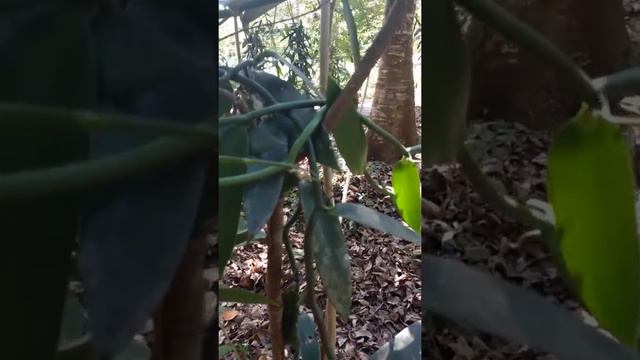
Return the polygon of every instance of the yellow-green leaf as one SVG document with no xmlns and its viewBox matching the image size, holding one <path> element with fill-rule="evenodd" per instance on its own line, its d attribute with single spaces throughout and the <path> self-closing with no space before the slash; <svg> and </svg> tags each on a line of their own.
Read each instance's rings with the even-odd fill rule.
<svg viewBox="0 0 640 360">
<path fill-rule="evenodd" d="M 462 143 L 465 129 L 470 80 L 470 67 L 467 52 L 451 0 L 430 0 L 423 3 L 426 18 L 424 22 L 427 51 L 424 61 L 425 82 L 423 90 L 426 101 L 423 108 L 423 128 L 422 135 L 423 165 L 428 166 L 435 164 L 454 160 Z"/>
<path fill-rule="evenodd" d="M 555 214 L 560 253 L 570 276 L 584 303 L 602 326 L 627 345 L 636 346 L 640 304 L 639 254 L 634 205 L 634 180 L 629 151 L 617 127 L 596 115 L 584 105 L 579 113 L 555 137 L 549 156 L 549 197 Z"/>
<path fill-rule="evenodd" d="M 340 154 L 353 174 L 363 174 L 366 165 L 367 149 L 368 148 L 365 133 L 360 119 L 361 115 L 357 113 L 355 105 L 350 105 L 343 117 L 338 123 L 334 132 L 335 141 Z M 329 78 L 327 89 L 327 108 L 329 108 L 337 98 L 341 91 L 338 85 L 333 79 Z"/>
<path fill-rule="evenodd" d="M 395 195 L 395 204 L 398 211 L 407 224 L 419 234 L 421 231 L 421 204 L 420 179 L 417 167 L 409 159 L 402 159 L 394 165 L 392 172 L 392 183 Z"/>
</svg>

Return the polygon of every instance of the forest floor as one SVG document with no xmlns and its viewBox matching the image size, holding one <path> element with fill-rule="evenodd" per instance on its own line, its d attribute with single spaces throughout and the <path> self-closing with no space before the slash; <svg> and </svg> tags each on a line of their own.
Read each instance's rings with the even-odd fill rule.
<svg viewBox="0 0 640 360">
<path fill-rule="evenodd" d="M 506 217 L 489 206 L 474 191 L 459 166 L 439 166 L 422 172 L 423 193 L 440 209 L 440 215 L 428 217 L 423 225 L 423 249 L 442 257 L 460 260 L 473 267 L 490 273 L 517 285 L 529 288 L 580 314 L 584 313 L 568 292 L 553 262 L 549 257 L 541 238 L 522 236 L 530 229 Z M 545 132 L 532 132 L 516 124 L 501 122 L 484 122 L 471 124 L 468 138 L 478 150 L 475 155 L 484 173 L 490 176 L 497 186 L 519 201 L 534 199 L 546 201 L 546 155 L 549 144 L 549 135 Z M 513 360 L 553 359 L 548 355 L 446 322 L 446 326 L 439 329 L 433 338 L 422 340 L 436 346 L 424 347 L 423 358 L 436 359 L 474 360 L 478 359 Z"/>
<path fill-rule="evenodd" d="M 338 318 L 336 351 L 338 359 L 366 359 L 404 328 L 421 319 L 421 305 L 420 246 L 393 237 L 343 220 L 342 227 L 351 261 L 353 299 L 351 313 L 347 319 Z M 234 304 L 226 303 L 220 305 L 219 326 L 219 344 L 238 344 L 246 351 L 247 359 L 270 359 L 270 342 L 268 332 L 269 323 L 266 305 Z M 266 268 L 266 243 L 254 241 L 234 250 L 233 256 L 221 280 L 224 286 L 243 288 L 255 292 L 264 293 Z M 348 188 L 347 201 L 362 204 L 400 220 L 390 198 L 382 195 L 369 185 L 363 177 L 352 177 Z M 391 186 L 391 166 L 378 162 L 371 162 L 368 168 L 373 178 L 383 186 Z M 299 268 L 303 272 L 302 253 L 304 229 L 299 222 L 291 228 L 291 238 Z M 334 176 L 334 199 L 341 200 L 346 175 L 342 173 Z M 292 281 L 288 258 L 283 256 L 285 273 L 283 289 Z M 291 195 L 285 201 L 284 213 L 287 217 L 292 213 L 296 195 Z M 319 285 L 316 289 L 319 303 L 323 308 L 326 303 L 326 293 Z M 419 127 L 421 115 L 417 110 L 416 119 Z M 302 312 L 310 313 L 310 309 L 303 307 Z"/>
<path fill-rule="evenodd" d="M 423 224 L 423 248 L 428 252 L 444 258 L 452 258 L 514 284 L 530 289 L 573 312 L 592 325 L 598 324 L 579 304 L 566 287 L 541 238 L 524 235 L 531 229 L 494 210 L 475 193 L 459 166 L 437 166 L 422 172 L 423 194 L 440 209 L 438 216 L 431 215 Z M 532 199 L 546 201 L 546 182 L 547 154 L 550 142 L 549 132 L 531 131 L 519 125 L 499 121 L 471 123 L 468 136 L 478 151 L 474 154 L 485 174 L 489 175 L 499 188 L 505 190 L 509 195 L 522 202 Z M 423 358 L 439 360 L 550 360 L 556 357 L 441 319 L 436 319 L 445 323 L 430 335 L 423 334 Z M 625 0 L 626 19 L 633 47 L 640 48 L 640 0 Z"/>
</svg>

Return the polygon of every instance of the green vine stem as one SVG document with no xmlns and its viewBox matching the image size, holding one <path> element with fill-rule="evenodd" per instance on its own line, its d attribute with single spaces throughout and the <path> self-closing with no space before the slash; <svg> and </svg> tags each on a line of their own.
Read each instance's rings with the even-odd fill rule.
<svg viewBox="0 0 640 360">
<path fill-rule="evenodd" d="M 299 76 L 308 89 L 315 93 L 317 98 L 322 98 L 321 94 L 319 90 L 313 83 L 304 73 L 303 71 L 293 64 L 286 58 L 271 50 L 265 50 L 257 56 L 254 60 L 256 64 L 268 57 L 272 57 L 278 60 L 282 63 L 288 67 L 298 76 Z"/>
<path fill-rule="evenodd" d="M 321 311 L 316 303 L 314 290 L 315 286 L 315 275 L 313 269 L 313 250 L 312 235 L 315 224 L 317 220 L 317 209 L 315 209 L 309 218 L 309 221 L 305 230 L 304 243 L 304 254 L 306 285 L 306 289 L 307 305 L 311 308 L 316 325 L 319 331 L 322 344 L 325 354 L 330 360 L 336 360 L 335 351 L 332 344 L 328 340 L 328 336 Z"/>
<path fill-rule="evenodd" d="M 592 83 L 596 90 L 612 95 L 631 90 L 635 91 L 640 90 L 640 67 L 633 67 L 610 75 L 598 78 L 592 80 Z"/>
<path fill-rule="evenodd" d="M 239 125 L 249 123 L 253 120 L 262 116 L 271 114 L 277 112 L 310 107 L 325 105 L 326 101 L 324 100 L 298 100 L 300 101 L 295 101 L 283 103 L 279 103 L 249 112 L 244 114 L 225 117 L 219 119 L 219 126 L 234 125 Z"/>
<path fill-rule="evenodd" d="M 566 281 L 567 285 L 574 294 L 579 294 L 564 262 L 559 248 L 557 235 L 555 226 L 551 223 L 535 215 L 530 210 L 526 205 L 522 204 L 507 196 L 504 196 L 495 189 L 472 157 L 468 149 L 463 147 L 458 154 L 458 160 L 477 193 L 494 208 L 511 217 L 517 221 L 539 230 L 548 248 L 558 267 L 559 272 Z"/>
<path fill-rule="evenodd" d="M 125 152 L 82 162 L 36 170 L 28 170 L 0 176 L 0 200 L 22 199 L 33 198 L 57 192 L 65 192 L 81 190 L 104 185 L 140 174 L 152 169 L 175 163 L 187 156 L 210 151 L 213 157 L 217 142 L 217 137 L 213 140 L 205 139 L 186 139 L 182 137 L 167 137 Z"/>
<path fill-rule="evenodd" d="M 411 155 L 407 148 L 396 138 L 394 136 L 367 117 L 361 116 L 360 118 L 362 123 L 366 126 L 371 130 L 375 132 L 383 138 L 387 140 L 399 150 L 401 151 L 403 155 L 410 158 Z"/>
<path fill-rule="evenodd" d="M 296 292 L 299 292 L 300 282 L 300 272 L 296 262 L 289 234 L 291 229 L 293 225 L 297 220 L 300 216 L 302 212 L 302 208 L 299 202 L 293 213 L 287 221 L 284 227 L 283 234 L 283 240 L 285 247 L 289 260 L 291 267 L 293 276 L 295 283 L 295 288 Z"/>
<path fill-rule="evenodd" d="M 242 185 L 262 180 L 270 177 L 282 172 L 287 171 L 291 171 L 278 166 L 269 166 L 269 167 L 253 172 L 246 173 L 241 175 L 232 176 L 219 178 L 219 187 L 226 187 L 231 186 Z"/>
<path fill-rule="evenodd" d="M 493 1 L 485 0 L 454 0 L 468 10 L 474 16 L 497 29 L 501 34 L 523 46 L 554 65 L 575 84 L 584 99 L 591 105 L 595 107 L 598 103 L 597 91 L 588 76 L 568 57 L 557 47 L 538 32 L 526 24 L 516 18 L 505 9 L 497 4 Z"/>
<path fill-rule="evenodd" d="M 218 158 L 220 162 L 226 162 L 248 164 L 262 164 L 280 167 L 284 169 L 296 169 L 297 167 L 291 163 L 280 162 L 276 161 L 265 160 L 254 158 L 237 157 L 235 156 L 219 155 Z"/>
<path fill-rule="evenodd" d="M 395 195 L 387 190 L 386 188 L 381 185 L 370 175 L 369 171 L 365 170 L 364 172 L 365 178 L 370 185 L 379 193 L 386 196 L 390 196 L 393 199 Z"/>
<path fill-rule="evenodd" d="M 49 127 L 59 127 L 78 126 L 87 131 L 110 130 L 115 130 L 167 136 L 179 135 L 207 137 L 211 139 L 217 139 L 217 129 L 213 125 L 208 127 L 189 125 L 183 125 L 174 121 L 150 119 L 124 115 L 103 115 L 89 111 L 75 110 L 44 106 L 9 103 L 0 103 L 0 123 L 11 125 L 26 125 L 31 126 L 35 129 L 45 129 Z"/>
</svg>

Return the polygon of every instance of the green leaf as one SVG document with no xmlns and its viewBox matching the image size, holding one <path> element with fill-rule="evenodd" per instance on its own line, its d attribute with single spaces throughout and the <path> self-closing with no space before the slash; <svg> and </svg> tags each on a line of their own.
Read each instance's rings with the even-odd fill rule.
<svg viewBox="0 0 640 360">
<path fill-rule="evenodd" d="M 220 345 L 218 349 L 218 355 L 221 359 L 222 358 L 226 355 L 232 353 L 235 349 L 235 347 L 231 345 L 227 344 L 223 344 L 225 345 Z"/>
<path fill-rule="evenodd" d="M 625 344 L 632 346 L 636 345 L 640 315 L 640 292 L 639 253 L 634 204 L 634 178 L 629 151 L 617 127 L 591 112 L 584 104 L 579 113 L 555 137 L 549 153 L 549 198 L 554 210 L 560 251 L 570 276 L 584 303 L 602 327 L 608 330 Z"/>
<path fill-rule="evenodd" d="M 224 274 L 224 268 L 230 257 L 236 242 L 236 235 L 238 228 L 244 190 L 244 186 L 229 186 L 231 187 L 219 188 L 219 259 L 220 273 Z M 224 155 L 246 157 L 249 151 L 248 146 L 247 126 L 232 126 L 224 129 L 220 129 L 219 146 L 219 154 Z M 240 175 L 246 173 L 246 165 L 239 163 L 219 162 L 219 177 Z"/>
<path fill-rule="evenodd" d="M 298 345 L 297 329 L 296 329 L 299 313 L 299 294 L 295 286 L 292 283 L 282 294 L 282 305 L 283 309 L 282 314 L 282 336 L 286 344 L 290 345 L 297 349 Z"/>
<path fill-rule="evenodd" d="M 220 95 L 220 93 L 218 93 L 218 116 L 220 117 L 227 113 L 231 110 L 232 106 L 232 101 L 227 98 L 226 96 Z M 219 84 L 219 88 L 220 88 L 233 92 L 233 91 L 229 82 L 228 81 L 222 84 Z"/>
<path fill-rule="evenodd" d="M 65 300 L 62 319 L 60 329 L 60 333 L 58 341 L 59 343 L 59 347 L 78 339 L 84 335 L 87 321 L 84 309 L 74 294 L 68 293 Z"/>
<path fill-rule="evenodd" d="M 421 244 L 421 239 L 420 235 L 400 222 L 384 214 L 359 204 L 349 203 L 341 203 L 335 205 L 336 215 L 349 219 L 367 227 L 393 235 L 405 240 L 413 242 L 417 244 Z"/>
<path fill-rule="evenodd" d="M 400 159 L 394 166 L 392 170 L 392 183 L 395 195 L 395 204 L 398 211 L 403 218 L 411 228 L 420 234 L 422 221 L 421 210 L 421 196 L 420 179 L 418 170 L 414 163 L 407 159 Z"/>
<path fill-rule="evenodd" d="M 458 322 L 470 325 L 484 332 L 551 353 L 562 359 L 598 360 L 602 359 L 615 360 L 638 360 L 635 351 L 621 345 L 581 319 L 573 313 L 540 296 L 531 290 L 518 287 L 471 268 L 458 261 L 448 260 L 429 255 L 422 255 L 422 277 L 423 281 L 422 296 L 423 313 L 431 311 Z"/>
<path fill-rule="evenodd" d="M 353 174 L 362 174 L 365 170 L 368 145 L 366 139 L 364 130 L 360 120 L 361 115 L 357 113 L 355 105 L 349 105 L 349 107 L 337 125 L 334 132 L 334 136 L 338 150 Z M 341 89 L 333 79 L 329 78 L 327 92 L 327 109 L 329 109 L 340 93 Z"/>
<path fill-rule="evenodd" d="M 219 346 L 218 355 L 221 359 L 222 358 L 226 355 L 231 353 L 235 351 L 236 347 L 232 345 L 226 344 Z"/>
<path fill-rule="evenodd" d="M 368 359 L 370 360 L 421 360 L 421 322 L 419 321 L 407 327 L 397 334 L 390 341 L 385 344 Z"/>
<path fill-rule="evenodd" d="M 300 348 L 300 354 L 303 360 L 320 360 L 320 350 L 316 332 L 315 324 L 311 314 L 302 314 L 298 317 L 297 330 Z"/>
<path fill-rule="evenodd" d="M 321 207 L 319 203 L 321 191 L 318 182 L 301 181 L 299 187 L 300 195 L 306 223 L 309 224 L 310 217 L 315 211 L 317 216 L 313 232 L 313 250 L 319 274 L 326 289 L 328 297 L 334 305 L 338 313 L 346 319 L 350 311 L 351 303 L 351 271 L 345 241 L 337 215 Z"/>
<path fill-rule="evenodd" d="M 467 106 L 469 96 L 470 76 L 470 68 L 468 55 L 459 24 L 454 11 L 452 2 L 448 0 L 431 0 L 424 3 L 423 13 L 425 14 L 424 25 L 425 40 L 428 55 L 424 60 L 425 83 L 423 89 L 426 102 L 423 107 L 423 125 L 422 136 L 423 166 L 427 167 L 438 163 L 454 161 L 463 139 L 466 126 Z"/>
<path fill-rule="evenodd" d="M 0 301 L 4 329 L 3 336 L 2 357 L 9 359 L 52 359 L 57 347 L 63 311 L 71 253 L 76 237 L 79 196 L 49 192 L 25 201 L 1 201 L 0 206 L 0 236 L 3 240 L 0 281 L 6 295 Z M 0 24 L 6 31 L 0 44 L 0 101 L 71 108 L 89 108 L 96 104 L 96 67 L 88 19 L 73 11 L 40 12 L 26 21 L 18 21 L 20 14 L 5 14 Z M 14 121 L 11 126 L 4 126 L 0 134 L 0 178 L 14 173 L 86 160 L 88 140 L 83 130 L 74 124 L 43 131 Z"/>
<path fill-rule="evenodd" d="M 151 350 L 144 341 L 140 341 L 135 339 L 129 343 L 125 349 L 114 358 L 114 360 L 147 360 L 151 359 Z"/>
<path fill-rule="evenodd" d="M 259 304 L 280 305 L 276 301 L 264 295 L 252 292 L 244 289 L 236 288 L 231 288 L 219 287 L 219 302 L 229 302 L 251 304 Z"/>
</svg>

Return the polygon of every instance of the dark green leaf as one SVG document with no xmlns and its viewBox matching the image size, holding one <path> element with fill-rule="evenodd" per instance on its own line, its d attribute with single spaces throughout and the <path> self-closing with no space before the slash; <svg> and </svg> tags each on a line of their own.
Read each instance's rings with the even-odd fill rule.
<svg viewBox="0 0 640 360">
<path fill-rule="evenodd" d="M 84 335 L 86 331 L 86 325 L 87 321 L 84 309 L 74 294 L 68 293 L 65 300 L 59 340 L 59 346 L 63 346 L 68 343 L 78 339 Z"/>
<path fill-rule="evenodd" d="M 229 302 L 251 304 L 259 304 L 280 305 L 276 301 L 264 295 L 252 292 L 244 289 L 236 288 L 231 288 L 219 287 L 219 302 Z"/>
<path fill-rule="evenodd" d="M 556 135 L 549 154 L 549 198 L 555 214 L 555 222 L 558 232 L 559 248 L 568 271 L 583 302 L 602 326 L 627 345 L 636 346 L 640 316 L 640 264 L 634 202 L 634 178 L 629 151 L 617 127 L 596 115 L 585 105 L 578 114 Z"/>
<path fill-rule="evenodd" d="M 282 308 L 283 306 L 282 315 L 282 336 L 285 342 L 285 343 L 297 348 L 298 346 L 297 329 L 296 329 L 299 313 L 299 295 L 295 286 L 291 285 L 282 293 Z"/>
<path fill-rule="evenodd" d="M 421 244 L 421 238 L 419 234 L 398 221 L 386 215 L 362 205 L 351 203 L 341 203 L 335 205 L 336 213 L 338 216 L 346 218 L 368 227 L 374 229 L 399 237 L 399 238 L 413 242 L 417 244 Z"/>
<path fill-rule="evenodd" d="M 349 107 L 336 127 L 334 134 L 335 141 L 341 156 L 344 158 L 347 165 L 353 174 L 362 174 L 365 169 L 367 153 L 367 143 L 364 130 L 360 120 L 361 115 L 358 114 L 354 105 L 349 105 Z M 329 109 L 340 93 L 341 89 L 333 79 L 329 78 L 327 92 L 327 109 Z"/>
<path fill-rule="evenodd" d="M 65 298 L 71 252 L 76 238 L 78 207 L 78 196 L 49 193 L 27 201 L 5 201 L 0 204 L 0 236 L 3 240 L 3 256 L 0 281 L 6 294 L 0 302 L 4 330 L 3 335 L 2 357 L 9 359 L 51 359 L 56 351 Z M 4 16 L 0 24 L 6 31 L 0 44 L 0 100 L 51 106 L 89 108 L 95 104 L 97 94 L 95 64 L 88 18 L 70 11 L 36 15 L 14 28 L 10 15 Z M 82 129 L 74 125 L 42 131 L 17 123 L 0 130 L 0 174 L 5 175 L 16 172 L 60 165 L 87 159 L 88 143 L 86 135 Z"/>
<path fill-rule="evenodd" d="M 298 334 L 300 353 L 302 360 L 320 360 L 320 352 L 319 345 L 316 333 L 315 323 L 311 314 L 301 314 L 298 318 L 297 328 Z"/>
<path fill-rule="evenodd" d="M 395 204 L 398 211 L 403 218 L 411 228 L 420 234 L 422 221 L 421 210 L 421 198 L 420 177 L 417 168 L 414 163 L 407 159 L 402 159 L 394 165 L 392 172 L 392 181 L 395 197 Z"/>
<path fill-rule="evenodd" d="M 218 356 L 221 358 L 228 354 L 233 352 L 234 350 L 235 352 L 235 346 L 226 344 L 224 345 L 220 345 L 218 351 Z"/>
<path fill-rule="evenodd" d="M 447 260 L 428 255 L 422 255 L 422 275 L 423 283 L 422 294 L 423 314 L 426 310 L 432 311 L 455 321 L 473 326 L 479 330 L 495 335 L 557 355 L 561 359 L 602 360 L 639 360 L 633 350 L 625 347 L 601 333 L 595 328 L 586 324 L 576 315 L 527 289 L 520 288 L 468 267 L 457 261 Z"/>
<path fill-rule="evenodd" d="M 314 182 L 302 181 L 299 186 L 300 195 L 306 223 L 308 224 L 312 214 L 316 211 L 316 220 L 313 232 L 313 244 L 314 256 L 320 276 L 325 287 L 329 298 L 340 315 L 346 318 L 350 312 L 351 302 L 351 275 L 349 259 L 344 238 L 337 215 L 320 207 L 320 191 L 319 184 Z"/>
<path fill-rule="evenodd" d="M 123 351 L 114 358 L 114 360 L 151 360 L 151 350 L 144 341 L 134 340 L 129 343 L 129 345 Z"/>
<path fill-rule="evenodd" d="M 371 360 L 421 360 L 421 322 L 419 321 L 407 327 L 394 336 L 395 337 L 384 345 L 369 358 Z"/>
<path fill-rule="evenodd" d="M 266 179 L 249 184 L 245 187 L 244 200 L 244 212 L 247 222 L 248 232 L 250 236 L 257 234 L 264 226 L 271 216 L 280 197 L 284 180 L 284 174 L 280 173 Z M 277 161 L 283 161 L 287 156 L 288 151 L 287 142 L 287 137 L 277 125 L 272 121 L 264 121 L 249 131 L 250 153 L 253 157 L 264 160 Z M 251 164 L 247 166 L 247 173 L 259 171 L 267 167 L 269 165 L 261 164 Z"/>
<path fill-rule="evenodd" d="M 225 96 L 218 94 L 218 115 L 219 117 L 227 113 L 231 110 L 232 105 L 232 101 L 230 100 Z M 227 90 L 231 92 L 233 91 L 229 82 L 227 82 L 223 84 L 219 84 L 219 87 Z"/>
<path fill-rule="evenodd" d="M 232 187 L 219 188 L 219 259 L 220 273 L 223 274 L 226 264 L 230 258 L 234 246 L 240 215 L 244 190 L 244 186 L 234 186 Z M 235 126 L 222 129 L 220 129 L 219 146 L 219 151 L 221 155 L 225 155 L 246 157 L 248 154 L 248 145 L 247 128 L 243 126 Z M 219 165 L 219 177 L 224 177 L 244 174 L 246 171 L 246 166 L 239 163 L 221 162 Z"/>
<path fill-rule="evenodd" d="M 422 133 L 423 167 L 443 162 L 454 161 L 463 140 L 466 124 L 467 108 L 470 80 L 470 66 L 466 48 L 457 18 L 450 0 L 431 0 L 424 3 L 423 11 L 426 17 L 424 21 L 425 27 L 424 32 L 428 55 L 424 60 L 425 82 L 423 90 L 426 101 L 423 110 L 423 128 Z"/>
</svg>

